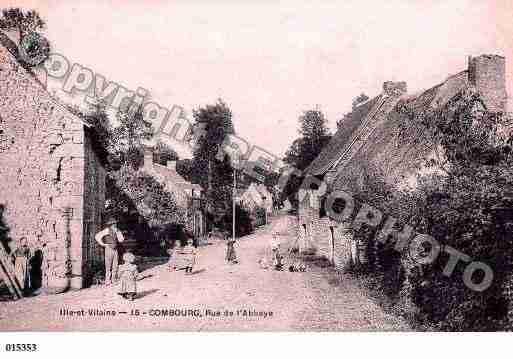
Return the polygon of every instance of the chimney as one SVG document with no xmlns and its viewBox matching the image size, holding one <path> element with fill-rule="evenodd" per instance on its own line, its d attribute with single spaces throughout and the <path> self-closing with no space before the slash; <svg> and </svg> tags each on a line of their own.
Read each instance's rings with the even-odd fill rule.
<svg viewBox="0 0 513 359">
<path fill-rule="evenodd" d="M 487 109 L 493 112 L 505 112 L 507 99 L 505 79 L 505 58 L 498 55 L 481 55 L 477 57 L 468 56 L 468 76 L 470 84 L 474 86 L 481 97 Z"/>
<path fill-rule="evenodd" d="M 172 161 L 168 160 L 166 163 L 166 167 L 171 170 L 176 171 L 176 161 Z"/>
<path fill-rule="evenodd" d="M 145 146 L 143 149 L 144 156 L 143 169 L 144 170 L 148 171 L 152 171 L 153 169 L 153 149 L 154 148 Z"/>
<path fill-rule="evenodd" d="M 383 83 L 383 94 L 387 96 L 400 96 L 406 93 L 407 91 L 407 85 L 405 81 L 397 82 L 391 81 L 387 81 Z"/>
</svg>

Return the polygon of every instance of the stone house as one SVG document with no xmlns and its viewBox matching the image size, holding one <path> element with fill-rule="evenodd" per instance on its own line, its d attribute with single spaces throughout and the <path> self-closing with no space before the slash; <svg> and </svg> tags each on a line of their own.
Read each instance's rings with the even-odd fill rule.
<svg viewBox="0 0 513 359">
<path fill-rule="evenodd" d="M 9 228 L 11 241 L 7 245 L 12 248 L 25 236 L 37 260 L 33 284 L 49 291 L 62 291 L 68 288 L 78 289 L 89 283 L 94 266 L 101 262 L 102 253 L 96 244 L 94 236 L 100 228 L 104 208 L 105 186 L 105 151 L 100 145 L 94 128 L 54 99 L 30 71 L 22 67 L 10 51 L 0 44 L 0 179 L 0 204 L 5 205 L 4 220 Z"/>
<path fill-rule="evenodd" d="M 266 211 L 267 215 L 271 215 L 273 210 L 273 197 L 272 195 L 264 184 L 260 184 L 256 185 L 256 190 L 260 193 L 262 200 L 262 206 Z"/>
<path fill-rule="evenodd" d="M 244 190 L 242 190 L 242 193 L 239 198 L 242 206 L 251 212 L 255 211 L 257 207 L 261 206 L 262 199 L 260 194 L 253 183 L 252 183 Z"/>
<path fill-rule="evenodd" d="M 257 184 L 253 182 L 242 193 L 239 198 L 240 202 L 243 207 L 249 211 L 254 218 L 255 224 L 257 226 L 264 224 L 268 217 L 272 215 L 273 207 L 273 198 L 271 194 L 263 184 Z M 256 213 L 258 209 L 265 210 L 265 218 L 256 218 Z"/>
<path fill-rule="evenodd" d="M 250 212 L 254 211 L 258 206 L 258 203 L 252 195 L 246 189 L 239 188 L 236 192 L 236 200 L 241 206 L 242 207 Z"/>
<path fill-rule="evenodd" d="M 247 208 L 253 210 L 257 207 L 265 208 L 268 213 L 272 212 L 273 205 L 273 201 L 272 196 L 265 186 L 262 184 L 257 184 L 253 182 L 242 192 L 241 199 Z"/>
<path fill-rule="evenodd" d="M 351 192 L 364 187 L 370 168 L 376 169 L 384 175 L 384 180 L 397 188 L 414 188 L 419 174 L 429 173 L 426 161 L 440 155 L 438 146 L 428 141 L 420 129 L 413 124 L 409 124 L 404 114 L 400 110 L 405 103 L 416 112 L 440 108 L 464 90 L 473 89 L 479 94 L 482 106 L 491 112 L 506 112 L 505 69 L 505 58 L 497 55 L 482 55 L 477 57 L 469 57 L 468 68 L 460 73 L 450 76 L 443 82 L 425 91 L 415 94 L 408 94 L 406 82 L 384 82 L 382 93 L 357 106 L 344 120 L 330 142 L 304 172 L 304 176 L 313 176 L 327 184 L 327 193 L 339 190 Z M 338 223 L 329 218 L 324 211 L 323 199 L 318 190 L 310 188 L 301 193 L 298 211 L 297 234 L 300 248 L 304 250 L 311 249 L 330 260 L 333 265 L 340 269 L 355 261 L 359 255 L 358 246 L 353 240 L 350 223 Z"/>
<path fill-rule="evenodd" d="M 176 170 L 176 161 L 168 161 L 165 166 L 153 162 L 153 148 L 146 146 L 144 149 L 144 162 L 142 170 L 153 176 L 165 185 L 166 190 L 174 194 L 178 206 L 185 210 L 187 219 L 185 225 L 185 229 L 197 239 L 201 239 L 205 237 L 207 230 L 207 222 L 202 198 L 203 191 L 200 185 L 191 183 L 181 176 Z"/>
</svg>

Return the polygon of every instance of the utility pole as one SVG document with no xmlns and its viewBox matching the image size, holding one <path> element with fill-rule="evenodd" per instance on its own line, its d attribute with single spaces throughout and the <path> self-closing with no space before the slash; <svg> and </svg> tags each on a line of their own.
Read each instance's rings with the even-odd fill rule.
<svg viewBox="0 0 513 359">
<path fill-rule="evenodd" d="M 233 174 L 233 192 L 232 196 L 233 206 L 232 212 L 233 212 L 232 224 L 233 228 L 232 227 L 233 235 L 233 239 L 235 242 L 236 228 L 236 206 L 237 184 L 237 169 L 239 165 L 240 157 L 240 153 L 235 153 L 237 154 L 233 154 L 232 160 Z"/>
<path fill-rule="evenodd" d="M 235 233 L 236 227 L 235 223 L 236 219 L 236 177 L 237 173 L 236 164 L 234 164 L 233 173 L 233 195 L 232 193 L 233 208 L 232 212 L 233 212 L 232 224 L 233 236 L 233 241 L 235 241 Z"/>
<path fill-rule="evenodd" d="M 196 240 L 196 223 L 195 218 L 196 220 L 196 214 L 194 198 L 194 189 L 192 189 L 191 192 L 192 196 L 191 197 L 191 201 L 192 219 L 192 226 L 193 240 L 195 245 L 199 245 L 198 244 Z"/>
<path fill-rule="evenodd" d="M 268 223 L 267 210 L 267 205 L 266 198 L 267 200 L 266 196 L 263 196 L 264 207 L 265 219 L 265 225 L 269 224 Z"/>
</svg>

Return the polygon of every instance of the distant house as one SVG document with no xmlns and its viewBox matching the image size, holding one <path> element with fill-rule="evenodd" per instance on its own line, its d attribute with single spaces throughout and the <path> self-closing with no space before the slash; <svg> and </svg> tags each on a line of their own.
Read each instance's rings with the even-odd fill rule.
<svg viewBox="0 0 513 359">
<path fill-rule="evenodd" d="M 243 207 L 250 211 L 254 211 L 255 209 L 261 205 L 261 195 L 256 189 L 253 183 L 247 188 L 242 190 L 241 189 L 241 193 L 239 197 L 240 202 Z"/>
<path fill-rule="evenodd" d="M 258 192 L 259 192 L 262 199 L 262 201 L 261 205 L 266 211 L 268 215 L 271 215 L 273 210 L 273 197 L 265 185 L 261 184 L 259 184 L 255 186 Z"/>
<path fill-rule="evenodd" d="M 206 234 L 207 226 L 203 203 L 202 189 L 200 185 L 191 183 L 182 177 L 176 170 L 176 161 L 168 161 L 166 166 L 161 165 L 153 162 L 153 149 L 150 147 L 145 147 L 144 152 L 144 164 L 142 170 L 152 175 L 165 185 L 166 190 L 174 194 L 178 206 L 186 211 L 187 219 L 185 229 L 196 238 L 203 238 Z"/>
<path fill-rule="evenodd" d="M 32 74 L 20 65 L 12 53 L 0 44 L 0 204 L 5 205 L 4 220 L 9 228 L 9 235 L 12 240 L 8 245 L 11 249 L 18 244 L 21 237 L 25 237 L 39 261 L 33 263 L 33 286 L 54 291 L 62 291 L 68 288 L 81 288 L 89 283 L 95 266 L 102 262 L 102 254 L 93 237 L 101 227 L 104 208 L 105 188 L 105 151 L 100 145 L 93 127 L 55 100 Z M 42 268 L 42 263 L 48 263 L 48 268 Z"/>
<path fill-rule="evenodd" d="M 407 86 L 405 82 L 384 82 L 382 93 L 357 106 L 345 119 L 331 141 L 305 171 L 305 175 L 314 176 L 327 184 L 328 193 L 339 190 L 355 191 L 363 187 L 370 174 L 368 169 L 376 169 L 384 175 L 384 180 L 397 188 L 412 188 L 416 186 L 417 175 L 429 172 L 426 161 L 437 155 L 438 147 L 427 140 L 425 134 L 414 124 L 409 125 L 406 116 L 399 110 L 405 104 L 415 112 L 421 113 L 428 109 L 440 109 L 462 92 L 470 88 L 475 89 L 480 96 L 482 106 L 492 112 L 504 112 L 506 108 L 505 69 L 505 58 L 494 55 L 483 55 L 478 57 L 470 57 L 467 69 L 455 75 L 450 76 L 443 82 L 423 92 L 413 95 L 407 94 Z M 330 260 L 336 267 L 343 268 L 355 259 L 357 248 L 352 236 L 350 225 L 343 223 L 339 224 L 329 218 L 323 209 L 323 199 L 316 189 L 308 189 L 300 199 L 298 214 L 297 233 L 301 249 L 313 249 Z"/>
<path fill-rule="evenodd" d="M 272 215 L 273 205 L 273 198 L 271 194 L 263 184 L 257 184 L 252 182 L 247 189 L 243 191 L 239 198 L 241 205 L 251 213 L 255 220 L 255 225 L 258 226 L 264 224 L 268 221 L 268 217 Z M 263 218 L 256 218 L 257 214 Z"/>
</svg>

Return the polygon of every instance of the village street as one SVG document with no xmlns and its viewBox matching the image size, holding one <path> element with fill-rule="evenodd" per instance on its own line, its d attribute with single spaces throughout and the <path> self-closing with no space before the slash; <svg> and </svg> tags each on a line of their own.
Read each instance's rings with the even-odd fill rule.
<svg viewBox="0 0 513 359">
<path fill-rule="evenodd" d="M 289 217 L 273 217 L 273 223 L 238 241 L 237 253 L 241 262 L 237 265 L 229 265 L 224 262 L 225 243 L 219 242 L 200 248 L 197 264 L 192 275 L 187 276 L 183 271 L 173 272 L 168 271 L 166 264 L 159 264 L 142 271 L 138 285 L 139 297 L 132 303 L 116 295 L 113 287 L 96 287 L 58 295 L 26 298 L 16 302 L 5 302 L 0 304 L 0 330 L 28 330 L 32 331 L 49 330 L 175 330 L 179 331 L 246 330 L 408 330 L 407 326 L 399 319 L 384 313 L 380 307 L 364 295 L 352 278 L 329 269 L 310 266 L 305 273 L 261 269 L 257 261 L 265 255 L 270 256 L 270 237 L 273 230 L 280 231 L 280 240 L 284 247 L 293 239 L 289 227 L 293 220 Z M 190 316 L 163 316 L 164 309 L 197 310 Z M 115 316 L 89 316 L 89 309 L 116 311 Z M 60 315 L 63 309 L 78 311 L 84 309 L 85 315 Z M 244 310 L 261 313 L 256 316 L 244 315 Z M 234 314 L 225 316 L 225 311 L 230 311 Z M 218 310 L 221 316 L 214 316 Z"/>
</svg>

